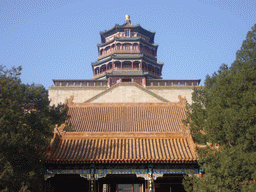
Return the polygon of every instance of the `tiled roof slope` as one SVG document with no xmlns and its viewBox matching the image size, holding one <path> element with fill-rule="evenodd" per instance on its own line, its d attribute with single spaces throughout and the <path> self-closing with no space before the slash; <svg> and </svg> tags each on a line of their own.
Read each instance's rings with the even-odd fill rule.
<svg viewBox="0 0 256 192">
<path fill-rule="evenodd" d="M 110 104 L 104 103 L 100 104 L 88 103 L 84 103 L 79 105 L 74 104 L 69 106 L 68 113 L 70 117 L 69 121 L 74 128 L 78 132 L 176 132 L 181 130 L 181 123 L 186 114 L 185 107 L 180 106 L 169 103 L 130 103 Z"/>
<path fill-rule="evenodd" d="M 54 136 L 47 151 L 43 155 L 43 159 L 47 162 L 80 163 L 115 163 L 119 162 L 124 163 L 157 163 L 161 162 L 165 163 L 178 162 L 193 162 L 198 160 L 196 152 L 196 145 L 193 141 L 188 128 L 181 122 L 185 117 L 185 100 L 179 96 L 180 102 L 176 103 L 120 103 L 116 104 L 102 103 L 97 104 L 91 103 L 72 103 L 72 98 L 67 101 L 69 115 L 71 116 L 70 121 L 74 126 L 75 132 L 64 132 L 65 124 L 54 129 Z"/>
<path fill-rule="evenodd" d="M 93 134 L 81 134 L 76 136 L 77 133 L 66 133 L 63 137 L 55 146 L 55 148 L 45 153 L 43 157 L 46 162 L 68 162 L 73 163 L 77 162 L 86 163 L 90 163 L 94 162 L 101 163 L 131 162 L 169 162 L 189 162 L 196 161 L 197 157 L 195 152 L 195 148 L 191 138 L 189 137 L 173 135 L 172 136 L 161 133 L 157 133 L 153 134 L 151 133 L 135 134 L 137 135 L 127 133 L 123 134 L 117 133 L 109 133 L 105 135 Z"/>
</svg>

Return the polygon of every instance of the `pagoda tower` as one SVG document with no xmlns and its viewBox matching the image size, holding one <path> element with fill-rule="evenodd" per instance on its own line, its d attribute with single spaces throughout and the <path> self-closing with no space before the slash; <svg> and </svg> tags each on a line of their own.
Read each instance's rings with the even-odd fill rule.
<svg viewBox="0 0 256 192">
<path fill-rule="evenodd" d="M 163 63 L 157 62 L 157 51 L 158 45 L 154 44 L 154 40 L 155 32 L 150 31 L 146 30 L 139 25 L 134 25 L 131 23 L 130 16 L 126 14 L 125 18 L 125 22 L 122 26 L 117 24 L 111 29 L 100 33 L 101 39 L 101 44 L 97 44 L 99 57 L 96 62 L 92 63 L 93 75 L 92 79 L 97 80 L 101 80 L 108 79 L 108 86 L 110 87 L 120 82 L 134 82 L 140 85 L 146 86 L 146 79 L 161 79 Z"/>
<path fill-rule="evenodd" d="M 162 102 L 179 102 L 179 96 L 187 98 L 188 103 L 192 103 L 191 95 L 193 91 L 193 86 L 199 86 L 201 79 L 162 79 L 162 73 L 163 63 L 157 62 L 157 53 L 158 45 L 154 43 L 155 32 L 150 31 L 143 28 L 139 25 L 135 25 L 131 24 L 130 15 L 125 15 L 125 24 L 121 25 L 116 24 L 112 29 L 100 33 L 102 43 L 97 45 L 99 55 L 97 61 L 91 64 L 93 72 L 93 79 L 53 79 L 54 85 L 50 87 L 49 96 L 52 105 L 66 102 L 67 98 L 73 98 L 75 103 L 87 102 L 120 103 Z"/>
</svg>

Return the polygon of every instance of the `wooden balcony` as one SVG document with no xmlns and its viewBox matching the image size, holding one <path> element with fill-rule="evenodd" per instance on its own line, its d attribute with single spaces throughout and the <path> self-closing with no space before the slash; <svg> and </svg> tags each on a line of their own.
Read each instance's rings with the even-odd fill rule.
<svg viewBox="0 0 256 192">
<path fill-rule="evenodd" d="M 135 50 L 113 50 L 115 51 L 111 51 L 98 57 L 97 59 L 98 61 L 113 54 L 138 54 L 142 53 L 148 56 L 149 57 L 153 58 L 154 59 L 157 57 L 155 56 L 154 56 L 149 53 L 145 51 Z"/>
</svg>

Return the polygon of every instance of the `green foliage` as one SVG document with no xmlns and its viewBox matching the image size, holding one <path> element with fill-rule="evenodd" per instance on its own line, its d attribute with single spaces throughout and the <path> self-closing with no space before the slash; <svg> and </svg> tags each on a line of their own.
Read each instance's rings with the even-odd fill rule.
<svg viewBox="0 0 256 192">
<path fill-rule="evenodd" d="M 189 177 L 185 176 L 184 184 L 187 191 L 255 191 L 256 187 L 256 115 L 256 25 L 254 25 L 244 41 L 241 48 L 236 55 L 236 59 L 230 68 L 225 64 L 222 64 L 217 72 L 214 72 L 212 76 L 207 75 L 205 82 L 205 86 L 200 88 L 195 88 L 192 96 L 193 104 L 187 106 L 187 118 L 184 123 L 190 126 L 193 137 L 196 143 L 208 145 L 204 148 L 198 149 L 199 160 L 198 162 L 204 171 L 204 175 L 202 179 L 194 177 Z"/>
<path fill-rule="evenodd" d="M 204 134 L 204 129 L 205 125 L 204 125 L 206 117 L 206 111 L 205 106 L 207 102 L 207 98 L 205 97 L 206 93 L 204 88 L 197 88 L 199 89 L 194 89 L 192 96 L 193 103 L 191 105 L 187 105 L 187 111 L 191 112 L 187 114 L 188 118 L 183 122 L 187 125 L 189 124 L 191 129 L 192 129 L 192 135 L 196 142 L 200 144 L 204 144 L 206 142 L 206 138 Z"/>
<path fill-rule="evenodd" d="M 66 128 L 65 126 L 64 131 L 69 132 L 74 132 L 75 130 L 73 125 L 66 125 Z"/>
<path fill-rule="evenodd" d="M 63 106 L 49 106 L 48 93 L 44 87 L 40 87 L 33 85 L 35 84 L 29 85 L 22 84 L 19 78 L 21 67 L 16 68 L 14 67 L 10 70 L 5 70 L 4 66 L 0 66 L 0 149 L 0 190 L 7 191 L 38 191 L 38 187 L 43 180 L 43 175 L 45 171 L 44 163 L 40 158 L 42 153 L 47 147 L 52 136 L 52 132 L 55 124 L 60 124 L 64 122 L 66 118 L 66 113 L 67 109 Z"/>
</svg>

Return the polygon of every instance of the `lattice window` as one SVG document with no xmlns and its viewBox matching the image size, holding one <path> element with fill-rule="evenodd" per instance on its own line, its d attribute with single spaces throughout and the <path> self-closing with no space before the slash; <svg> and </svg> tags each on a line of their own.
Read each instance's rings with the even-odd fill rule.
<svg viewBox="0 0 256 192">
<path fill-rule="evenodd" d="M 125 37 L 130 37 L 130 33 L 131 35 L 130 30 L 127 29 L 123 31 L 125 32 Z"/>
</svg>

